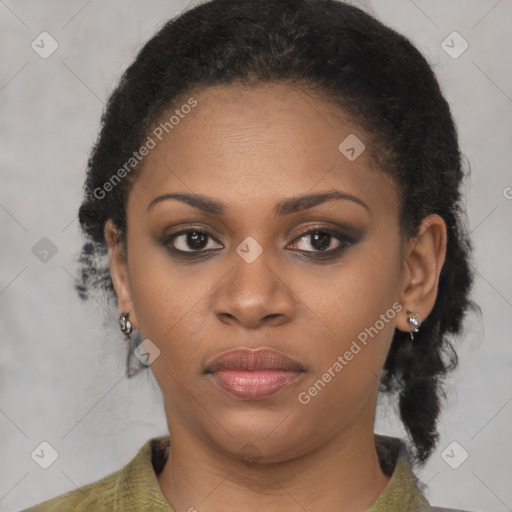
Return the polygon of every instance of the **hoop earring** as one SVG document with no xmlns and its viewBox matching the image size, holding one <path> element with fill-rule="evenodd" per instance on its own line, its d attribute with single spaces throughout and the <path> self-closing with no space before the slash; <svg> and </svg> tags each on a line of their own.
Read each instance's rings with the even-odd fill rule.
<svg viewBox="0 0 512 512">
<path fill-rule="evenodd" d="M 414 338 L 413 333 L 417 332 L 419 331 L 420 323 L 418 319 L 419 319 L 419 314 L 415 313 L 411 310 L 407 310 L 406 313 L 408 317 L 407 319 L 409 324 L 411 327 L 410 336 L 412 341 Z"/>
<path fill-rule="evenodd" d="M 123 313 L 122 315 L 121 313 L 119 320 L 120 329 L 127 337 L 132 331 L 132 324 L 128 318 L 129 314 L 130 313 Z"/>
</svg>

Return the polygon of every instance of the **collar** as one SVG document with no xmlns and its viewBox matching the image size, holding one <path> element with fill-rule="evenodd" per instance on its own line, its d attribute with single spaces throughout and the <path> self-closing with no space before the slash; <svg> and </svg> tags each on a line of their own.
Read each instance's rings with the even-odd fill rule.
<svg viewBox="0 0 512 512">
<path fill-rule="evenodd" d="M 427 512 L 432 510 L 420 489 L 420 483 L 412 470 L 411 458 L 404 442 L 398 438 L 374 434 L 375 444 L 380 466 L 384 473 L 392 477 L 378 498 L 366 512 L 386 512 L 390 511 L 399 512 Z"/>
<path fill-rule="evenodd" d="M 170 453 L 170 438 L 168 434 L 150 439 L 140 448 L 136 456 L 125 466 L 120 470 L 116 486 L 116 494 L 114 510 L 151 510 L 157 512 L 174 512 L 161 492 L 156 476 L 162 469 Z M 422 512 L 432 510 L 418 486 L 419 483 L 412 470 L 409 456 L 404 442 L 397 438 L 375 434 L 375 443 L 380 465 L 383 471 L 392 477 L 386 487 L 367 512 Z"/>
</svg>

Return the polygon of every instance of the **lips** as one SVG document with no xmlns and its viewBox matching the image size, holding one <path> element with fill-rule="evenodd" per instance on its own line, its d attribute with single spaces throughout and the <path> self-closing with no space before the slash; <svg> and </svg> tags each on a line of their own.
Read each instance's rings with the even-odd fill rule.
<svg viewBox="0 0 512 512">
<path fill-rule="evenodd" d="M 206 373 L 210 375 L 214 383 L 231 394 L 241 398 L 250 400 L 261 399 L 274 394 L 292 384 L 306 371 L 301 364 L 278 351 L 271 349 L 263 348 L 255 350 L 241 348 L 226 352 L 216 357 L 207 367 Z"/>
<path fill-rule="evenodd" d="M 244 370 L 248 371 L 259 370 L 304 371 L 304 368 L 296 361 L 290 358 L 281 352 L 271 349 L 267 349 L 263 348 L 255 350 L 240 348 L 223 353 L 214 359 L 207 367 L 207 372 L 215 372 L 221 370 Z"/>
</svg>

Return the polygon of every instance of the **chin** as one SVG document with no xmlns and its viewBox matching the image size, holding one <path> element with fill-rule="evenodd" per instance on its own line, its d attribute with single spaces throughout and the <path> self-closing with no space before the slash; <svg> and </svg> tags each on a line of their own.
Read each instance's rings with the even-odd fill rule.
<svg viewBox="0 0 512 512">
<path fill-rule="evenodd" d="M 283 411 L 266 414 L 248 415 L 230 415 L 230 417 L 222 416 L 222 424 L 212 432 L 210 427 L 205 433 L 209 443 L 215 449 L 229 457 L 238 459 L 251 464 L 260 464 L 285 462 L 303 455 L 313 450 L 322 444 L 324 438 L 324 433 L 318 431 L 318 426 L 311 425 L 311 430 L 307 431 L 307 426 L 302 422 Z M 296 426 L 301 425 L 300 431 Z"/>
</svg>

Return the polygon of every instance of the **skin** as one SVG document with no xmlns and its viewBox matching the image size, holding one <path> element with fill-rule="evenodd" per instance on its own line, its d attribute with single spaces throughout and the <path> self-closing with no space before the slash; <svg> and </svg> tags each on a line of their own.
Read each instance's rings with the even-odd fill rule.
<svg viewBox="0 0 512 512">
<path fill-rule="evenodd" d="M 398 191 L 388 176 L 373 169 L 368 150 L 350 162 L 337 147 L 352 132 L 369 146 L 370 142 L 362 130 L 346 121 L 342 112 L 307 90 L 269 83 L 259 87 L 226 86 L 210 87 L 193 95 L 199 104 L 146 156 L 143 167 L 130 192 L 127 204 L 127 248 L 118 243 L 119 232 L 110 220 L 104 228 L 110 251 L 110 266 L 120 313 L 128 311 L 134 329 L 140 329 L 141 339 L 150 339 L 161 351 L 150 367 L 162 391 L 171 440 L 171 455 L 157 479 L 163 494 L 176 512 L 184 512 L 193 507 L 202 512 L 257 511 L 364 511 L 377 499 L 390 479 L 380 469 L 374 443 L 374 425 L 379 376 L 396 329 L 409 332 L 406 309 L 416 311 L 423 322 L 433 308 L 446 249 L 446 225 L 439 215 L 426 216 L 415 239 L 403 239 L 398 232 Z M 213 383 L 203 372 L 208 362 L 219 353 L 239 347 L 255 348 L 264 346 L 277 349 L 303 364 L 307 370 L 294 384 L 263 400 L 249 401 L 236 398 Z M 299 402 L 298 395 L 312 386 L 362 332 L 397 302 L 403 307 L 307 405 Z M 204 247 L 218 250 L 206 258 L 175 257 L 160 241 L 168 234 L 199 226 L 213 236 Z M 316 225 L 339 232 L 336 223 L 359 231 L 359 241 L 347 247 L 336 257 L 321 260 L 311 236 L 301 234 Z M 279 218 L 274 212 L 274 203 L 292 196 L 322 192 L 336 189 L 364 201 L 370 210 L 353 201 L 338 198 Z M 177 192 L 200 194 L 221 202 L 228 208 L 224 215 L 213 215 L 176 200 L 162 201 L 148 210 L 148 206 L 158 195 Z M 252 264 L 241 258 L 235 249 L 250 235 L 264 250 Z M 184 235 L 173 246 L 192 251 Z M 332 236 L 329 250 L 342 243 Z"/>
</svg>

